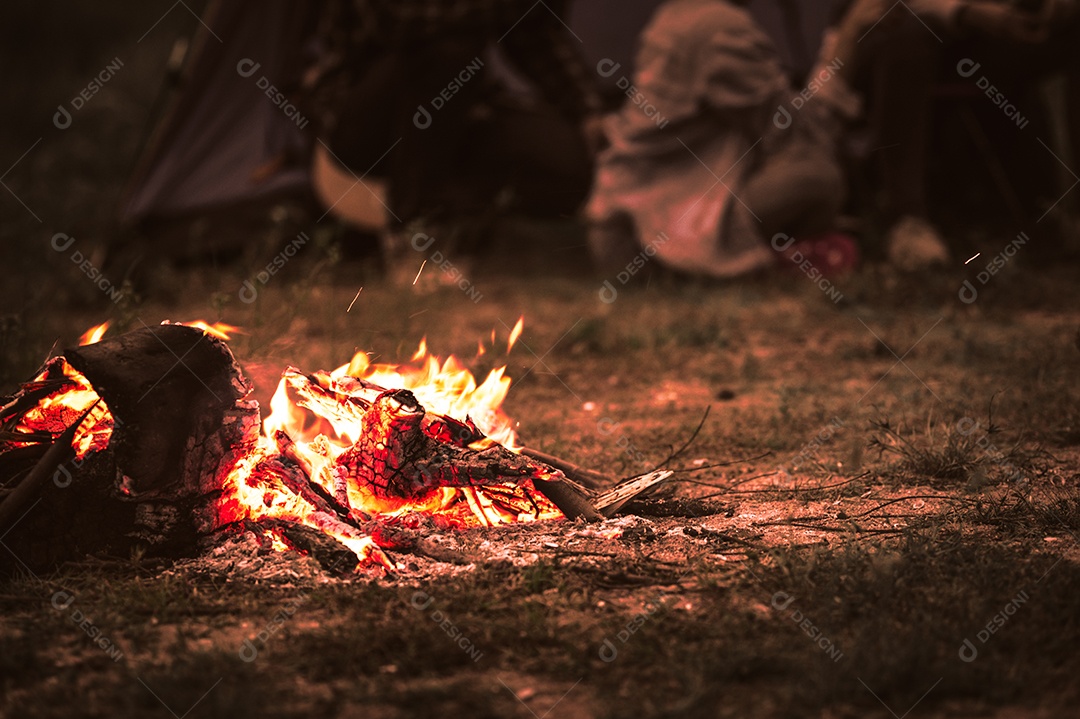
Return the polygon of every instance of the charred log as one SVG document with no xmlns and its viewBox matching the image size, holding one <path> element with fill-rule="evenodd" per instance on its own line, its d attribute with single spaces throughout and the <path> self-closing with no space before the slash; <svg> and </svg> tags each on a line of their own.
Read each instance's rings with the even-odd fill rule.
<svg viewBox="0 0 1080 719">
<path fill-rule="evenodd" d="M 281 536 L 294 548 L 313 557 L 323 569 L 329 572 L 341 574 L 349 572 L 357 566 L 359 560 L 356 554 L 336 540 L 320 531 L 304 525 L 279 519 L 263 518 L 255 522 L 248 523 L 249 528 L 260 527 L 275 531 Z"/>
<path fill-rule="evenodd" d="M 64 356 L 71 365 L 88 379 L 109 407 L 116 424 L 110 445 L 126 478 L 126 487 L 132 494 L 143 494 L 156 490 L 170 493 L 176 485 L 192 478 L 183 476 L 191 452 L 201 453 L 200 441 L 210 437 L 222 423 L 226 411 L 247 394 L 249 390 L 230 351 L 224 342 L 196 328 L 177 325 L 162 325 L 140 329 L 93 344 L 66 350 Z"/>
</svg>

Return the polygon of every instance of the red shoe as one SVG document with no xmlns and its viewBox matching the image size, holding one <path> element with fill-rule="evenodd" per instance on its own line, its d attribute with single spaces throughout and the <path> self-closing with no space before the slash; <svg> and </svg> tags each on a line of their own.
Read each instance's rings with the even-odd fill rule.
<svg viewBox="0 0 1080 719">
<path fill-rule="evenodd" d="M 861 255 L 858 244 L 852 236 L 838 231 L 828 231 L 796 240 L 788 247 L 777 253 L 777 266 L 802 273 L 814 267 L 823 277 L 831 278 L 845 275 L 855 270 L 861 262 Z"/>
</svg>

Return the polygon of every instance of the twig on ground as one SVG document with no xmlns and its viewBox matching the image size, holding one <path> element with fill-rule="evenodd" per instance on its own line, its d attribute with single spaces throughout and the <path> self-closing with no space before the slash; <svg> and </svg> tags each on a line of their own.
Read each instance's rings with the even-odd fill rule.
<svg viewBox="0 0 1080 719">
<path fill-rule="evenodd" d="M 698 425 L 687 440 L 678 450 L 670 452 L 667 458 L 653 468 L 652 471 L 656 471 L 664 467 L 683 453 L 687 449 L 688 449 L 695 440 L 703 427 L 708 417 L 711 410 L 711 405 L 708 405 Z"/>
</svg>

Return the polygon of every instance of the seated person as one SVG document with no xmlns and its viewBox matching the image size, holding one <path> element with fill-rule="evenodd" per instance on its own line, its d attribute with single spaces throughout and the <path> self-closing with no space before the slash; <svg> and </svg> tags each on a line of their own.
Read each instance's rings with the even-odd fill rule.
<svg viewBox="0 0 1080 719">
<path fill-rule="evenodd" d="M 886 250 L 891 263 L 908 270 L 948 261 L 951 251 L 928 217 L 926 184 L 931 128 L 931 104 L 937 83 L 966 84 L 977 95 L 975 81 L 988 77 L 1000 88 L 1009 87 L 1008 99 L 1022 104 L 1022 92 L 1034 79 L 1061 72 L 1066 77 L 1065 92 L 1071 156 L 1061 155 L 1064 163 L 1080 175 L 1080 53 L 1075 52 L 1075 41 L 1080 39 L 1080 4 L 1075 0 L 1039 0 L 1016 2 L 1005 0 L 907 0 L 908 12 L 899 13 L 891 32 L 868 35 L 860 51 L 865 60 L 860 66 L 855 86 L 866 94 L 868 124 L 872 137 L 875 184 L 881 189 L 878 209 L 887 227 Z M 1021 171 L 1017 174 L 1051 174 L 1057 167 L 1029 133 L 1023 152 L 1049 161 L 1051 172 Z M 1043 205 L 1030 220 L 1037 220 L 1069 187 L 1045 188 Z M 957 58 L 970 58 L 969 68 L 979 64 L 978 76 L 967 80 L 958 73 Z M 1066 196 L 1056 210 L 1067 216 L 1069 206 L 1076 217 L 1076 198 Z"/>
<path fill-rule="evenodd" d="M 390 226 L 383 236 L 383 250 L 391 269 L 400 258 L 413 274 L 419 262 L 407 243 L 421 229 L 442 243 L 464 225 L 477 225 L 495 206 L 537 216 L 571 215 L 578 210 L 588 194 L 593 174 L 593 153 L 588 138 L 591 118 L 599 115 L 600 98 L 571 34 L 555 13 L 565 13 L 565 0 L 549 2 L 550 10 L 533 7 L 533 0 L 454 0 L 337 0 L 324 18 L 323 41 L 337 61 L 313 71 L 321 139 L 356 176 L 384 179 L 389 190 L 386 205 Z"/>
<path fill-rule="evenodd" d="M 659 9 L 642 37 L 634 83 L 628 102 L 605 125 L 610 145 L 602 152 L 589 206 L 591 251 L 605 271 L 619 268 L 642 250 L 672 269 L 722 278 L 749 272 L 772 265 L 790 238 L 829 230 L 844 200 L 845 186 L 837 156 L 837 143 L 846 122 L 858 114 L 861 100 L 849 86 L 859 38 L 883 19 L 890 4 L 885 0 L 856 0 L 824 44 L 807 86 L 798 93 L 790 87 L 775 47 L 739 2 L 720 0 L 672 0 Z"/>
</svg>

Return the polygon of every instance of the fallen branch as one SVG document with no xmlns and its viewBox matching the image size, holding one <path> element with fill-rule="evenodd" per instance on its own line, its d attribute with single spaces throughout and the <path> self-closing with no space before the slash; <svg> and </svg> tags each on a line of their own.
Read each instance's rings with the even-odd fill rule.
<svg viewBox="0 0 1080 719">
<path fill-rule="evenodd" d="M 698 425 L 685 443 L 677 450 L 670 452 L 667 458 L 653 468 L 653 472 L 659 470 L 683 453 L 687 449 L 688 449 L 695 440 L 703 427 L 708 417 L 711 410 L 711 404 L 706 409 Z"/>
<path fill-rule="evenodd" d="M 617 482 L 615 478 L 580 466 L 559 457 L 541 451 L 526 447 L 521 449 L 521 454 L 549 465 L 561 471 L 568 477 L 579 484 L 594 490 L 612 486 Z"/>
</svg>

